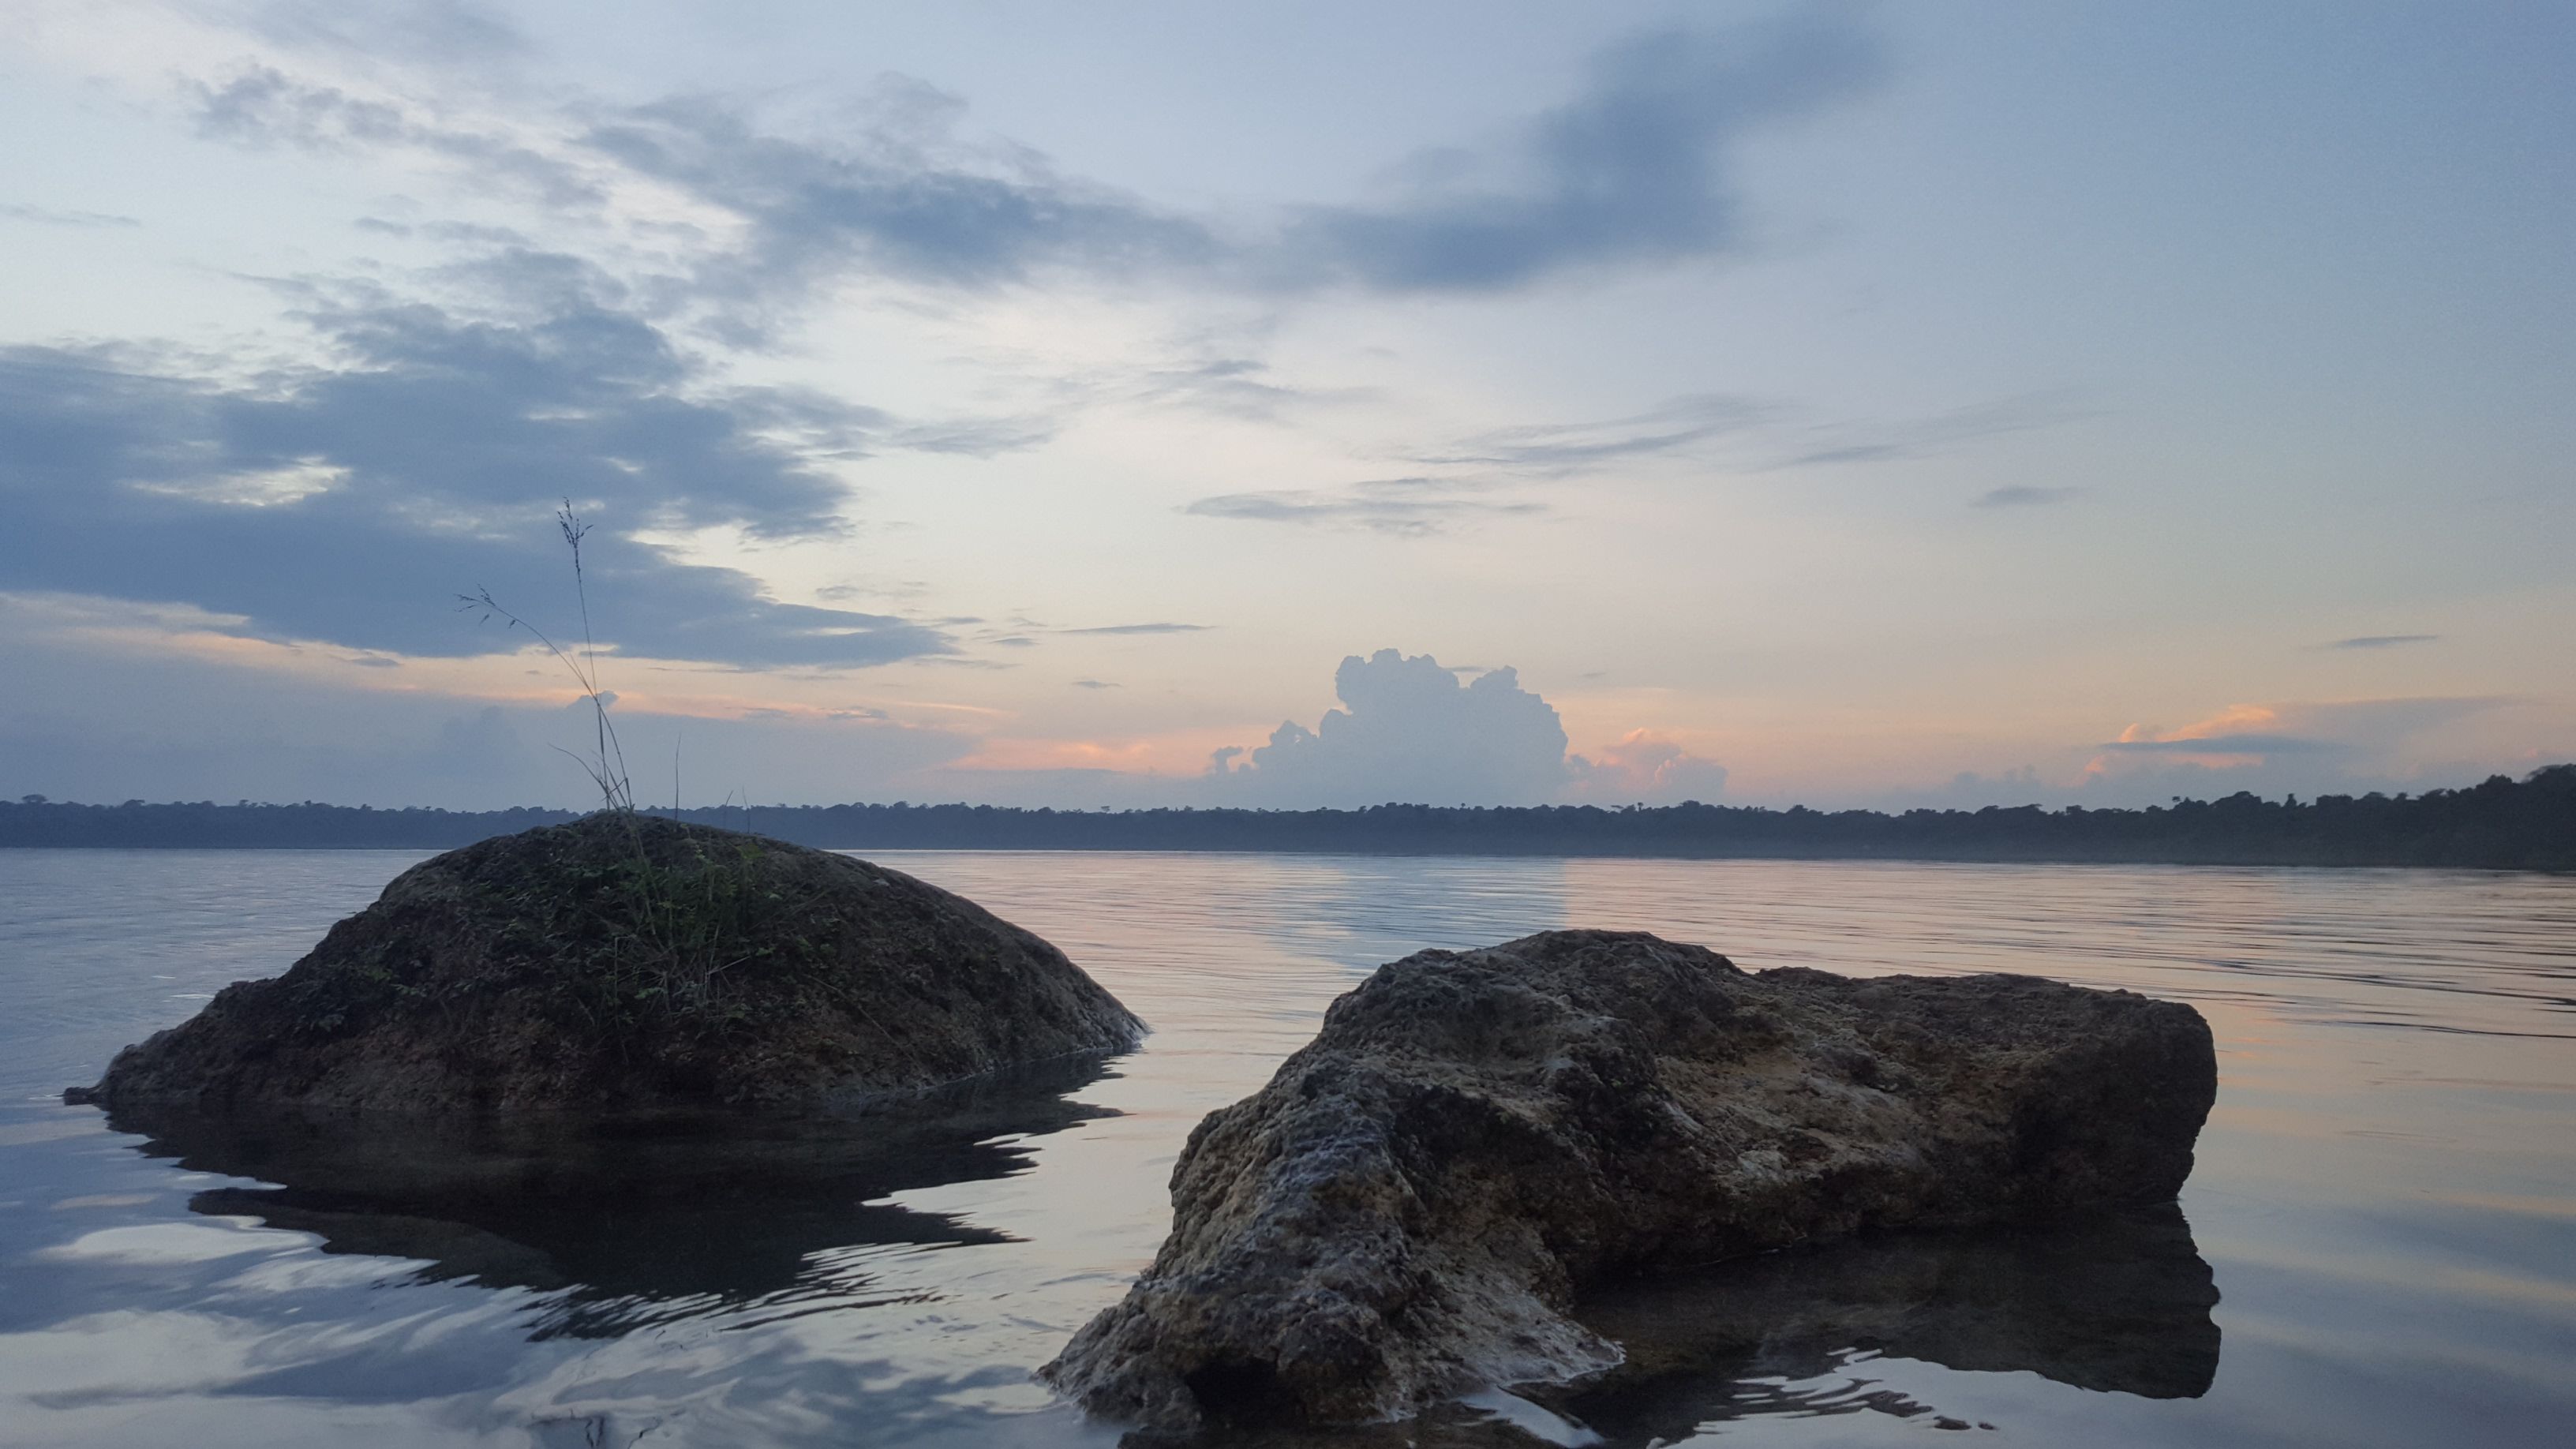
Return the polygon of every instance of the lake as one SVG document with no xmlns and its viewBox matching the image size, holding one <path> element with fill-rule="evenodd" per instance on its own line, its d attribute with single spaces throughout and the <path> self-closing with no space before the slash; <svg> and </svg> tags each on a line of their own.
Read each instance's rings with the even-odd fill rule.
<svg viewBox="0 0 2576 1449">
<path fill-rule="evenodd" d="M 2018 971 L 2192 1002 L 2216 1029 L 2222 1088 L 2179 1210 L 2025 1234 L 1896 1235 L 1639 1287 L 1585 1309 L 1599 1327 L 1653 1349 L 1657 1373 L 1634 1390 L 1541 1407 L 1489 1394 L 1411 1432 L 1423 1443 L 1907 1444 L 1946 1429 L 1992 1444 L 2518 1446 L 2568 1442 L 2576 1419 L 2576 878 L 2412 871 L 985 852 L 875 854 L 1049 937 L 1156 1028 L 1143 1048 L 1096 1071 L 946 1103 L 938 1120 L 862 1142 L 784 1129 L 721 1142 L 323 1141 L 217 1124 L 147 1140 L 56 1096 L 232 980 L 276 973 L 419 856 L 402 852 L 0 851 L 0 1444 L 114 1446 L 1113 1445 L 1119 1437 L 1054 1401 L 1028 1374 L 1147 1264 L 1167 1227 L 1166 1175 L 1201 1114 L 1256 1089 L 1370 967 L 1425 946 L 1467 947 L 1561 926 L 1643 929 L 1716 948 L 1749 969 L 1794 964 L 1854 973 Z M 1294 1442 L 1395 1444 L 1409 1436 L 1364 1432 Z"/>
</svg>

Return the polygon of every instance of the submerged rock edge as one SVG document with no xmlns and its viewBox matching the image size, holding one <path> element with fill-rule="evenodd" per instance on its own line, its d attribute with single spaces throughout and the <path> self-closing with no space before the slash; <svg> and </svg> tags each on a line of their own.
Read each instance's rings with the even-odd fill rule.
<svg viewBox="0 0 2576 1449">
<path fill-rule="evenodd" d="M 2217 1090 L 2214 1040 L 2190 1006 L 2018 976 L 1848 978 L 1794 967 L 1749 975 L 1715 953 L 1637 933 L 1560 930 L 1473 952 L 1424 951 L 1387 965 L 1333 1004 L 1315 1041 L 1286 1061 L 1263 1090 L 1199 1123 L 1173 1170 L 1173 1232 L 1125 1300 L 1094 1318 L 1039 1375 L 1104 1419 L 1183 1431 L 1214 1417 L 1339 1424 L 1403 1418 L 1438 1400 L 1485 1385 L 1569 1384 L 1615 1366 L 1621 1351 L 1567 1315 L 1579 1291 L 1622 1274 L 1698 1263 L 1880 1227 L 1975 1225 L 2174 1198 Z"/>
</svg>

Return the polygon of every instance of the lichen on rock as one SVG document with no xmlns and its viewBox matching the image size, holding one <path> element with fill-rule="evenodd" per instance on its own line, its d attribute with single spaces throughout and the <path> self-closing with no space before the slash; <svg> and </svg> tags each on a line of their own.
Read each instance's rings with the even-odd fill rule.
<svg viewBox="0 0 2576 1449">
<path fill-rule="evenodd" d="M 161 1104 L 201 1109 L 253 1106 L 443 1114 L 530 1110 L 633 1111 L 716 1107 L 798 1112 L 855 1108 L 1014 1066 L 1133 1046 L 1144 1026 L 1052 945 L 955 895 L 865 860 L 623 810 L 480 842 L 410 868 L 280 977 L 232 984 L 189 1021 L 118 1053 L 99 1085 L 66 1094 L 116 1108 Z"/>
<path fill-rule="evenodd" d="M 1107 1419 L 1181 1430 L 1215 1419 L 1312 1425 L 1397 1418 L 1476 1386 L 1573 1382 L 1617 1364 L 1621 1350 L 1568 1315 L 1579 1292 L 1630 1273 L 1691 1265 L 1880 1227 L 1977 1225 L 2173 1199 L 2190 1170 L 2195 1139 L 2216 1094 L 2209 1028 L 2189 1006 L 2017 976 L 1846 978 L 1801 968 L 1745 973 L 1714 952 L 1633 933 L 1554 931 L 1477 952 L 1424 951 L 1383 967 L 1330 1008 L 1316 1041 L 1290 1058 L 1262 1091 L 1203 1120 L 1174 1167 L 1172 1234 L 1127 1298 L 1086 1325 L 1041 1375 Z"/>
</svg>

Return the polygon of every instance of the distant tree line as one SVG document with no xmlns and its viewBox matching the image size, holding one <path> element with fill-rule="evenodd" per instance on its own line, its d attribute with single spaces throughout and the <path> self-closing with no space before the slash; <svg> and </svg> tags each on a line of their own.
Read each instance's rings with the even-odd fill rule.
<svg viewBox="0 0 2576 1449">
<path fill-rule="evenodd" d="M 1349 810 L 1162 809 L 1109 812 L 909 803 L 701 808 L 675 812 L 685 819 L 832 849 L 1136 850 L 1581 856 L 1835 858 L 2295 865 L 2363 865 L 2576 870 L 2576 763 L 2543 767 L 2519 782 L 2499 774 L 2471 788 L 2270 801 L 2248 793 L 2134 809 L 1991 807 L 1977 810 L 1827 811 L 1705 805 L 1456 807 L 1392 804 Z M 31 797 L 0 805 L 0 847 L 442 848 L 574 818 L 574 811 L 526 808 L 489 812 L 240 803 L 82 805 Z"/>
</svg>

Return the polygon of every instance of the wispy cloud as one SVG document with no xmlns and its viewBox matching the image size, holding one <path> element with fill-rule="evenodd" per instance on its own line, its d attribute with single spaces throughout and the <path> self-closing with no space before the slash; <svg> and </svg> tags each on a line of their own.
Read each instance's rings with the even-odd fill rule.
<svg viewBox="0 0 2576 1449">
<path fill-rule="evenodd" d="M 1673 398 L 1648 409 L 1611 418 L 1525 424 L 1485 431 L 1405 454 L 1406 461 L 1432 467 L 1467 467 L 1537 478 L 1559 478 L 1666 460 L 1713 463 L 1741 472 L 1887 463 L 1935 455 L 2004 434 L 2052 426 L 2082 416 L 2056 395 L 2019 396 L 1963 406 L 1917 418 L 1875 423 L 1815 421 L 1789 402 L 1726 394 L 1697 394 Z M 2005 487 L 1974 500 L 1977 506 L 1994 507 L 2063 502 L 2081 493 L 2075 488 Z"/>
<path fill-rule="evenodd" d="M 2116 752 L 2207 755 L 2262 755 L 2329 751 L 2350 748 L 2340 742 L 2289 735 L 2254 733 L 2217 733 L 2204 735 L 2114 740 L 2098 747 Z"/>
<path fill-rule="evenodd" d="M 1699 395 L 1676 398 L 1641 412 L 1611 419 L 1516 426 L 1469 436 L 1444 449 L 1416 455 L 1414 461 L 1428 464 L 1483 466 L 1543 476 L 1562 476 L 1610 462 L 1688 452 L 1716 439 L 1742 435 L 1776 414 L 1777 408 L 1755 400 L 1725 395 Z"/>
<path fill-rule="evenodd" d="M 525 56 L 533 50 L 527 38 L 502 17 L 466 0 L 400 0 L 363 6 L 349 6 L 317 0 L 268 0 L 250 11 L 246 19 L 255 31 L 280 43 L 337 50 L 360 56 L 391 54 L 420 57 L 443 63 L 489 66 Z"/>
<path fill-rule="evenodd" d="M 718 95 L 673 96 L 634 106 L 577 98 L 483 115 L 380 86 L 387 69 L 332 68 L 350 55 L 397 55 L 435 70 L 489 69 L 526 50 L 507 24 L 462 6 L 404 6 L 401 19 L 356 20 L 308 3 L 274 10 L 251 30 L 269 45 L 263 60 L 195 84 L 200 132 L 239 144 L 341 151 L 402 147 L 460 164 L 474 183 L 510 187 L 595 217 L 622 193 L 648 187 L 725 220 L 717 225 L 661 225 L 667 240 L 692 231 L 685 283 L 698 300 L 725 303 L 749 339 L 762 329 L 762 311 L 830 282 L 861 275 L 970 291 L 1015 286 L 1053 270 L 1115 280 L 1142 276 L 1264 295 L 1353 287 L 1386 292 L 1494 291 L 1530 286 L 1567 272 L 1718 258 L 1744 249 L 1750 229 L 1730 175 L 1733 149 L 1750 134 L 1866 94 L 1888 69 L 1878 41 L 1842 7 L 1816 6 L 1750 24 L 1643 32 L 1597 51 L 1571 96 L 1487 137 L 1417 153 L 1389 169 L 1376 196 L 1355 202 L 1314 201 L 1274 215 L 1198 216 L 1062 170 L 1029 146 L 966 136 L 964 100 L 912 77 L 886 76 L 858 108 L 863 118 L 826 136 L 793 136 L 763 122 L 754 103 Z"/>
<path fill-rule="evenodd" d="M 1997 436 L 2055 426 L 2084 416 L 2064 395 L 2050 393 L 2015 396 L 1950 409 L 1917 418 L 1874 424 L 1825 424 L 1804 430 L 1812 442 L 1790 444 L 1794 451 L 1768 466 L 1788 468 L 1885 463 L 1935 455 Z"/>
<path fill-rule="evenodd" d="M 1425 537 L 1477 518 L 1544 513 L 1545 505 L 1533 501 L 1482 496 L 1490 485 L 1475 481 L 1424 477 L 1367 480 L 1332 490 L 1273 490 L 1215 495 L 1191 501 L 1181 511 L 1199 516 L 1303 525 L 1352 528 L 1400 537 Z"/>
<path fill-rule="evenodd" d="M 581 138 L 586 147 L 635 173 L 728 211 L 744 224 L 739 240 L 700 269 L 701 288 L 742 299 L 794 290 L 852 271 L 949 286 L 984 288 L 1021 282 L 1040 269 L 1061 266 L 1108 277 L 1204 266 L 1220 251 L 1208 228 L 1101 184 L 1065 176 L 1026 148 L 970 145 L 953 134 L 963 101 L 918 82 L 892 78 L 878 99 L 881 123 L 839 144 L 804 142 L 764 132 L 732 105 L 708 97 L 665 100 L 605 117 Z"/>
<path fill-rule="evenodd" d="M 1227 355 L 1194 360 L 1147 370 L 1124 395 L 1133 401 L 1176 405 L 1250 420 L 1277 421 L 1303 410 L 1362 401 L 1376 395 L 1367 388 L 1321 388 L 1281 379 L 1267 362 L 1247 356 Z"/>
<path fill-rule="evenodd" d="M 2441 636 L 2432 634 L 2398 634 L 2390 635 L 2356 636 L 2337 640 L 2316 647 L 2329 650 L 2379 650 L 2438 641 Z"/>
<path fill-rule="evenodd" d="M 2007 485 L 1990 490 L 1971 501 L 1971 507 L 1988 509 L 2042 506 L 2064 503 L 2080 496 L 2084 490 L 2077 488 L 2022 485 Z"/>
<path fill-rule="evenodd" d="M 32 224 L 68 228 L 96 229 L 133 228 L 142 225 L 140 219 L 126 215 L 74 210 L 58 210 L 20 203 L 0 203 L 0 218 Z"/>
<path fill-rule="evenodd" d="M 1869 90 L 1887 69 L 1881 49 L 1838 10 L 1818 8 L 1723 30 L 1666 29 L 1638 35 L 1595 54 L 1581 92 L 1494 143 L 1419 153 L 1396 173 L 1390 195 L 1373 203 L 1308 207 L 1289 228 L 1270 265 L 1281 285 L 1352 283 L 1384 291 L 1490 291 L 1516 287 L 1577 268 L 1674 262 L 1732 253 L 1746 241 L 1742 210 L 1726 175 L 1729 148 L 1759 127 L 1816 111 Z"/>
<path fill-rule="evenodd" d="M 2234 705 L 2207 719 L 2172 730 L 2132 724 L 2117 738 L 2097 747 L 2111 753 L 2249 758 L 2330 753 L 2384 751 L 2424 731 L 2515 703 L 2512 699 L 2489 696 L 2439 696 L 2327 702 L 2291 702 L 2269 705 Z"/>
<path fill-rule="evenodd" d="M 219 82 L 194 81 L 196 130 L 203 136 L 251 148 L 289 147 L 313 151 L 355 153 L 403 147 L 459 165 L 468 184 L 523 193 L 555 207 L 596 208 L 607 199 L 606 179 L 560 144 L 543 144 L 560 125 L 542 117 L 525 126 L 452 122 L 424 104 L 396 96 L 362 96 L 340 86 L 299 78 L 271 65 L 254 64 Z"/>
<path fill-rule="evenodd" d="M 1211 630 L 1217 626 L 1191 623 L 1156 621 L 1113 625 L 1058 629 L 1051 632 L 1067 635 L 1094 635 L 1117 636 L 1158 635 L 1204 632 Z"/>
</svg>

